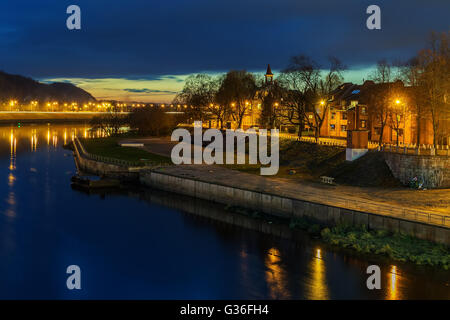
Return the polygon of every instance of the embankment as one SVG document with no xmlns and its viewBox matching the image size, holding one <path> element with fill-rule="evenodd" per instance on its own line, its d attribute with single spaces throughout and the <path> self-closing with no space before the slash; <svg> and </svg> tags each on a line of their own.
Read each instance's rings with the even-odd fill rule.
<svg viewBox="0 0 450 320">
<path fill-rule="evenodd" d="M 85 172 L 90 173 L 101 176 L 107 176 L 111 178 L 117 178 L 126 181 L 135 182 L 139 182 L 139 168 L 132 168 L 125 165 L 104 162 L 89 158 L 88 155 L 81 144 L 78 139 L 75 139 L 73 145 L 75 161 L 78 170 Z"/>
<path fill-rule="evenodd" d="M 269 179 L 262 178 L 249 184 L 252 175 L 245 175 L 249 181 L 241 181 L 239 176 L 231 177 L 229 171 L 214 167 L 214 172 L 208 167 L 202 170 L 180 166 L 145 168 L 131 168 L 90 159 L 84 155 L 83 147 L 79 143 L 75 145 L 75 154 L 78 166 L 83 170 L 100 175 L 114 175 L 132 180 L 137 180 L 143 185 L 162 190 L 228 205 L 259 211 L 269 215 L 281 217 L 286 219 L 307 218 L 324 225 L 333 226 L 343 224 L 357 226 L 365 226 L 371 230 L 382 230 L 409 235 L 421 239 L 444 244 L 450 247 L 450 228 L 446 227 L 449 217 L 436 215 L 435 219 L 430 215 L 423 221 L 418 220 L 417 212 L 411 216 L 403 210 L 403 215 L 395 216 L 374 204 L 362 210 L 351 208 L 344 202 L 338 204 L 334 202 L 325 203 L 316 201 L 317 197 L 312 197 L 290 188 L 291 193 L 287 195 Z M 389 207 L 389 211 L 393 211 L 394 207 Z M 199 175 L 199 171 L 203 171 L 203 175 Z M 234 178 L 237 182 L 231 182 Z"/>
<path fill-rule="evenodd" d="M 389 152 L 384 152 L 385 161 L 395 177 L 401 181 L 404 185 L 408 185 L 415 176 L 421 184 L 422 182 L 424 188 L 450 188 L 450 156 L 413 155 Z"/>
<path fill-rule="evenodd" d="M 141 170 L 140 175 L 140 182 L 144 185 L 155 188 L 216 202 L 260 211 L 265 213 L 290 219 L 306 217 L 317 221 L 322 224 L 333 226 L 344 223 L 350 225 L 359 226 L 364 225 L 369 229 L 404 233 L 420 239 L 446 244 L 450 246 L 450 229 L 443 226 L 429 224 L 373 213 L 364 212 L 287 197 L 269 193 L 196 180 L 188 177 L 177 176 L 157 169 L 155 170 Z"/>
</svg>

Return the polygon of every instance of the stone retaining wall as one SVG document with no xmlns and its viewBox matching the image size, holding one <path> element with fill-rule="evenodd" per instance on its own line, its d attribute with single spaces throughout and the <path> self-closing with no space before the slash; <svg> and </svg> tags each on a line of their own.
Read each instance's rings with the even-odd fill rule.
<svg viewBox="0 0 450 320">
<path fill-rule="evenodd" d="M 408 185 L 413 178 L 417 177 L 419 181 L 424 183 L 423 186 L 427 188 L 450 188 L 450 157 L 442 156 L 416 155 L 410 155 L 397 153 L 385 152 L 384 153 L 385 160 L 395 178 L 399 179 L 403 184 Z"/>
<path fill-rule="evenodd" d="M 130 168 L 104 162 L 92 160 L 80 155 L 77 145 L 74 142 L 74 155 L 78 170 L 100 176 L 107 176 L 111 178 L 117 178 L 122 180 L 131 181 L 139 181 L 139 170 L 134 170 Z"/>
<path fill-rule="evenodd" d="M 149 170 L 141 170 L 140 175 L 141 184 L 151 187 L 229 205 L 258 210 L 270 214 L 287 218 L 308 217 L 327 225 L 335 225 L 339 223 L 347 223 L 353 225 L 366 225 L 369 229 L 382 230 L 388 230 L 394 232 L 402 232 L 422 239 L 450 245 L 450 229 L 443 227 L 425 224 L 382 215 L 362 212 L 279 196 L 248 190 L 200 181 Z"/>
</svg>

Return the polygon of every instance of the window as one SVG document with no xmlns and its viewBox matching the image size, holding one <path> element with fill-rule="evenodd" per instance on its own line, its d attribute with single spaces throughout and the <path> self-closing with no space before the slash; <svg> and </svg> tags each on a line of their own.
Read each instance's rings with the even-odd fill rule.
<svg viewBox="0 0 450 320">
<path fill-rule="evenodd" d="M 348 113 L 344 112 L 342 114 L 342 119 L 345 120 L 347 119 L 347 114 Z"/>
<path fill-rule="evenodd" d="M 375 127 L 374 130 L 376 134 L 376 135 L 380 135 L 381 133 L 381 128 L 379 127 Z"/>
<path fill-rule="evenodd" d="M 361 109 L 361 113 L 364 114 L 366 114 L 366 107 L 362 107 Z"/>
<path fill-rule="evenodd" d="M 332 113 L 331 114 L 331 119 L 335 119 L 336 113 L 334 112 Z"/>
<path fill-rule="evenodd" d="M 361 128 L 366 128 L 366 122 L 367 121 L 363 120 L 361 122 Z"/>
<path fill-rule="evenodd" d="M 346 131 L 347 130 L 347 126 L 345 125 L 341 125 L 341 131 Z"/>
<path fill-rule="evenodd" d="M 333 124 L 331 124 L 330 127 L 331 130 L 335 130 L 335 125 Z"/>
<path fill-rule="evenodd" d="M 310 114 L 309 117 L 309 119 L 312 119 L 313 117 L 314 116 Z"/>
</svg>

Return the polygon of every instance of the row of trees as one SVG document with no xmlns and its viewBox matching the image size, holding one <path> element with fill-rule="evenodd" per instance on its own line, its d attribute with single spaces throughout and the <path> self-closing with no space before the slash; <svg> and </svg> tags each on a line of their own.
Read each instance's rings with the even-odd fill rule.
<svg viewBox="0 0 450 320">
<path fill-rule="evenodd" d="M 226 121 L 231 120 L 235 122 L 237 127 L 241 128 L 245 114 L 252 107 L 252 103 L 255 98 L 262 102 L 259 122 L 262 127 L 272 128 L 281 122 L 286 122 L 292 125 L 298 126 L 300 135 L 306 124 L 315 131 L 317 137 L 324 120 L 328 104 L 320 104 L 319 101 L 326 101 L 331 91 L 343 81 L 342 72 L 345 68 L 339 60 L 333 57 L 329 58 L 329 64 L 325 69 L 309 57 L 301 55 L 292 58 L 288 67 L 282 73 L 275 82 L 269 84 L 265 82 L 263 78 L 246 71 L 230 71 L 226 75 L 214 76 L 199 74 L 189 76 L 181 93 L 178 94 L 173 103 L 187 104 L 193 106 L 189 111 L 189 118 L 200 120 L 215 119 L 222 130 Z M 313 118 L 308 117 L 307 114 L 313 114 Z"/>
<path fill-rule="evenodd" d="M 147 106 L 135 109 L 129 114 L 123 114 L 118 106 L 113 106 L 108 114 L 92 117 L 91 124 L 94 130 L 99 129 L 109 136 L 113 135 L 117 135 L 122 127 L 128 126 L 132 129 L 137 131 L 138 134 L 143 135 L 158 136 L 169 135 L 178 124 L 185 122 L 186 116 L 182 114 L 168 114 L 165 110 L 160 107 L 155 107 Z"/>
<path fill-rule="evenodd" d="M 205 74 L 198 74 L 192 75 L 187 78 L 182 92 L 177 95 L 173 103 L 176 104 L 186 104 L 192 106 L 186 111 L 189 118 L 197 120 L 203 120 L 215 119 L 222 130 L 225 122 L 230 119 L 236 122 L 241 127 L 244 116 L 257 92 L 261 81 L 253 74 L 246 71 L 238 71 L 232 70 L 225 75 L 217 76 L 213 76 Z"/>
<path fill-rule="evenodd" d="M 379 61 L 375 71 L 370 77 L 379 84 L 368 90 L 365 97 L 367 101 L 370 121 L 379 127 L 381 144 L 385 127 L 390 126 L 397 134 L 397 144 L 399 134 L 407 115 L 414 115 L 416 122 L 416 141 L 420 143 L 423 130 L 424 119 L 430 121 L 433 129 L 433 145 L 441 144 L 444 138 L 450 136 L 450 46 L 450 33 L 433 33 L 430 38 L 428 46 L 407 62 L 390 63 L 385 60 Z"/>
<path fill-rule="evenodd" d="M 417 138 L 419 142 L 421 132 L 420 119 L 430 119 L 433 127 L 433 144 L 436 145 L 446 136 L 450 135 L 450 32 L 444 32 L 442 33 L 432 33 L 427 47 L 419 52 L 416 56 L 406 63 L 399 66 L 400 76 L 407 84 L 415 88 L 410 96 L 410 106 L 412 110 L 417 116 Z"/>
<path fill-rule="evenodd" d="M 266 83 L 263 77 L 246 71 L 231 71 L 224 75 L 214 76 L 206 74 L 199 74 L 188 76 L 183 89 L 176 97 L 173 103 L 189 105 L 184 115 L 167 115 L 163 110 L 156 108 L 141 108 L 134 111 L 128 119 L 114 112 L 102 118 L 94 119 L 93 124 L 109 134 L 115 134 L 126 122 L 143 134 L 166 134 L 178 123 L 187 119 L 206 121 L 211 119 L 216 120 L 217 126 L 223 129 L 227 121 L 233 121 L 237 127 L 242 127 L 244 118 L 250 108 L 260 108 L 258 125 L 265 128 L 273 128 L 285 123 L 297 127 L 300 136 L 307 125 L 313 131 L 317 139 L 330 107 L 328 101 L 333 92 L 343 81 L 342 74 L 346 67 L 336 58 L 330 56 L 327 65 L 320 65 L 309 56 L 299 55 L 291 58 L 288 65 L 273 82 Z M 397 134 L 397 142 L 407 114 L 415 114 L 417 121 L 417 141 L 420 141 L 423 119 L 427 119 L 432 123 L 434 144 L 439 144 L 443 137 L 449 135 L 450 111 L 450 83 L 450 64 L 449 33 L 432 34 L 428 47 L 419 52 L 417 56 L 405 63 L 391 64 L 385 60 L 379 61 L 375 70 L 370 77 L 376 85 L 371 85 L 369 90 L 363 90 L 361 97 L 368 106 L 369 122 L 377 128 L 381 144 L 386 126 L 390 126 Z M 259 106 L 251 105 L 255 100 L 261 102 Z"/>
<path fill-rule="evenodd" d="M 288 66 L 269 87 L 262 77 L 245 71 L 231 71 L 224 75 L 214 76 L 203 74 L 192 75 L 188 78 L 182 91 L 175 99 L 174 103 L 188 104 L 193 107 L 187 112 L 190 119 L 203 120 L 215 119 L 221 129 L 226 121 L 234 121 L 238 127 L 242 127 L 244 117 L 256 97 L 261 103 L 259 125 L 266 128 L 273 128 L 282 123 L 296 126 L 300 136 L 306 126 L 314 130 L 317 139 L 328 111 L 331 92 L 343 82 L 342 73 L 346 68 L 336 57 L 329 57 L 327 65 L 320 65 L 309 56 L 299 55 L 291 58 Z M 381 144 L 386 126 L 390 126 L 399 135 L 406 113 L 417 115 L 417 141 L 420 141 L 422 119 L 429 119 L 432 123 L 434 135 L 433 140 L 435 145 L 448 133 L 449 111 L 450 52 L 449 47 L 449 32 L 437 34 L 433 32 L 428 46 L 419 52 L 417 56 L 404 63 L 390 63 L 385 60 L 379 61 L 375 71 L 370 77 L 377 85 L 371 87 L 365 94 L 364 98 L 368 106 L 369 121 L 378 128 Z M 402 102 L 395 103 L 394 96 Z"/>
</svg>

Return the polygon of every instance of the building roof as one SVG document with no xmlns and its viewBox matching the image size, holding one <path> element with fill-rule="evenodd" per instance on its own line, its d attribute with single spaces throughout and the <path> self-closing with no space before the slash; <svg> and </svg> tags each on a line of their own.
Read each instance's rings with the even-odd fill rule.
<svg viewBox="0 0 450 320">
<path fill-rule="evenodd" d="M 397 81 L 389 83 L 376 83 L 370 80 L 366 80 L 363 85 L 359 85 L 351 83 L 346 83 L 342 84 L 335 89 L 331 93 L 332 99 L 329 100 L 337 105 L 346 106 L 352 101 L 358 101 L 359 104 L 363 104 L 367 103 L 370 93 L 377 89 L 385 87 L 390 85 L 399 87 L 403 88 L 404 86 L 401 81 Z"/>
</svg>

